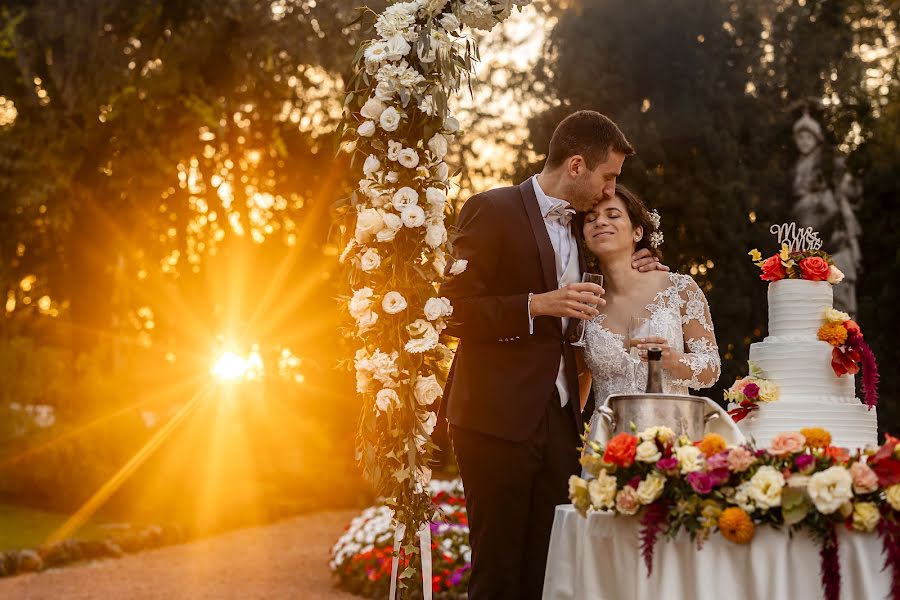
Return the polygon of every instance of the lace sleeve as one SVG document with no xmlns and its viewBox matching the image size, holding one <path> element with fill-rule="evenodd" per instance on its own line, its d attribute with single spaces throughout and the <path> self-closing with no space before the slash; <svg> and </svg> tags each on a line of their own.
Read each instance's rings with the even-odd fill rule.
<svg viewBox="0 0 900 600">
<path fill-rule="evenodd" d="M 685 351 L 679 362 L 687 367 L 679 375 L 682 379 L 674 383 L 697 389 L 713 386 L 720 376 L 721 363 L 708 304 L 704 294 L 693 279 L 685 275 L 686 284 L 681 291 L 682 304 L 681 313 Z"/>
</svg>

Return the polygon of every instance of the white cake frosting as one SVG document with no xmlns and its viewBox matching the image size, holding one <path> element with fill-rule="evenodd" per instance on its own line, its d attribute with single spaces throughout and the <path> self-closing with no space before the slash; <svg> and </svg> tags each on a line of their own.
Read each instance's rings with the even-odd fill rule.
<svg viewBox="0 0 900 600">
<path fill-rule="evenodd" d="M 778 433 L 798 430 L 805 427 L 823 427 L 831 433 L 834 445 L 853 449 L 877 444 L 877 417 L 874 409 L 870 410 L 855 397 L 855 381 L 852 375 L 836 376 L 831 366 L 832 345 L 817 339 L 817 333 L 823 322 L 825 310 L 834 306 L 831 283 L 788 279 L 770 283 L 768 291 L 769 317 L 769 337 L 750 346 L 750 362 L 761 370 L 765 378 L 774 382 L 779 387 L 779 399 L 773 403 L 763 404 L 738 424 L 748 438 L 752 437 L 760 447 L 767 447 Z"/>
</svg>

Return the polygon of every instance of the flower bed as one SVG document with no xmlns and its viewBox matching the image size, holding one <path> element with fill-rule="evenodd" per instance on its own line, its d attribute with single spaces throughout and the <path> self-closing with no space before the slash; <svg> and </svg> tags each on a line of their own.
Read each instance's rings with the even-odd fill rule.
<svg viewBox="0 0 900 600">
<path fill-rule="evenodd" d="M 387 598 L 390 586 L 394 530 L 391 509 L 383 505 L 369 507 L 353 520 L 332 549 L 330 567 L 339 580 L 341 587 L 353 593 L 372 598 Z M 428 488 L 432 501 L 438 512 L 440 521 L 431 523 L 432 573 L 432 589 L 436 598 L 456 598 L 465 593 L 468 584 L 471 555 L 468 538 L 469 531 L 461 480 L 432 481 Z M 401 550 L 401 571 L 408 567 L 405 553 Z"/>
<path fill-rule="evenodd" d="M 749 445 L 728 448 L 722 437 L 711 433 L 698 442 L 676 437 L 668 427 L 653 427 L 634 435 L 620 432 L 605 447 L 592 441 L 582 463 L 590 477 L 586 479 L 574 476 L 570 479 L 570 499 L 581 514 L 602 509 L 618 515 L 637 515 L 641 521 L 641 547 L 648 573 L 652 571 L 653 549 L 660 534 L 673 538 L 683 530 L 700 544 L 715 532 L 736 543 L 749 543 L 759 525 L 807 532 L 821 542 L 822 584 L 827 600 L 838 599 L 841 591 L 836 528 L 841 526 L 861 532 L 877 532 L 883 539 L 886 566 L 892 567 L 892 589 L 900 590 L 900 440 L 890 437 L 880 449 L 851 452 L 831 445 L 831 435 L 820 427 L 777 435 L 769 449 L 761 450 Z"/>
</svg>

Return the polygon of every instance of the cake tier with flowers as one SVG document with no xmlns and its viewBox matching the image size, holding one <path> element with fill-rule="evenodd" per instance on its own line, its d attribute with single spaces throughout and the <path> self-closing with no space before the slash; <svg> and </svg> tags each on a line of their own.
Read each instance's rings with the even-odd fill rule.
<svg viewBox="0 0 900 600">
<path fill-rule="evenodd" d="M 792 251 L 784 246 L 781 252 L 764 261 L 755 250 L 752 254 L 762 270 L 762 278 L 768 282 L 769 335 L 763 341 L 750 346 L 750 376 L 738 381 L 726 394 L 726 399 L 733 401 L 731 412 L 743 433 L 762 447 L 768 447 L 779 433 L 807 427 L 821 427 L 830 430 L 835 445 L 855 449 L 877 444 L 877 416 L 874 407 L 876 397 L 877 369 L 857 325 L 849 316 L 834 309 L 832 285 L 840 283 L 841 275 L 824 252 Z M 867 361 L 869 378 L 865 405 L 856 396 L 855 375 Z"/>
</svg>

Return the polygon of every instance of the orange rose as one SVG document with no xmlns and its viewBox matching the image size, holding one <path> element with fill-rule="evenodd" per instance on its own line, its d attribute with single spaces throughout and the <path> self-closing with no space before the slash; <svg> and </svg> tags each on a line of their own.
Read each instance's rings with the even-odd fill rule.
<svg viewBox="0 0 900 600">
<path fill-rule="evenodd" d="M 827 281 L 830 268 L 827 262 L 822 257 L 813 256 L 801 260 L 799 264 L 802 274 L 802 278 L 811 281 Z"/>
<path fill-rule="evenodd" d="M 785 278 L 787 275 L 786 271 L 782 263 L 780 256 L 776 254 L 767 259 L 761 266 L 762 272 L 760 279 L 774 282 Z"/>
<path fill-rule="evenodd" d="M 603 458 L 604 462 L 622 467 L 627 467 L 633 464 L 635 458 L 637 446 L 639 442 L 639 438 L 633 435 L 624 432 L 618 434 L 610 440 L 606 448 Z"/>
<path fill-rule="evenodd" d="M 827 446 L 824 451 L 825 457 L 831 459 L 837 463 L 847 463 L 850 459 L 850 454 L 848 449 L 835 446 Z"/>
</svg>

